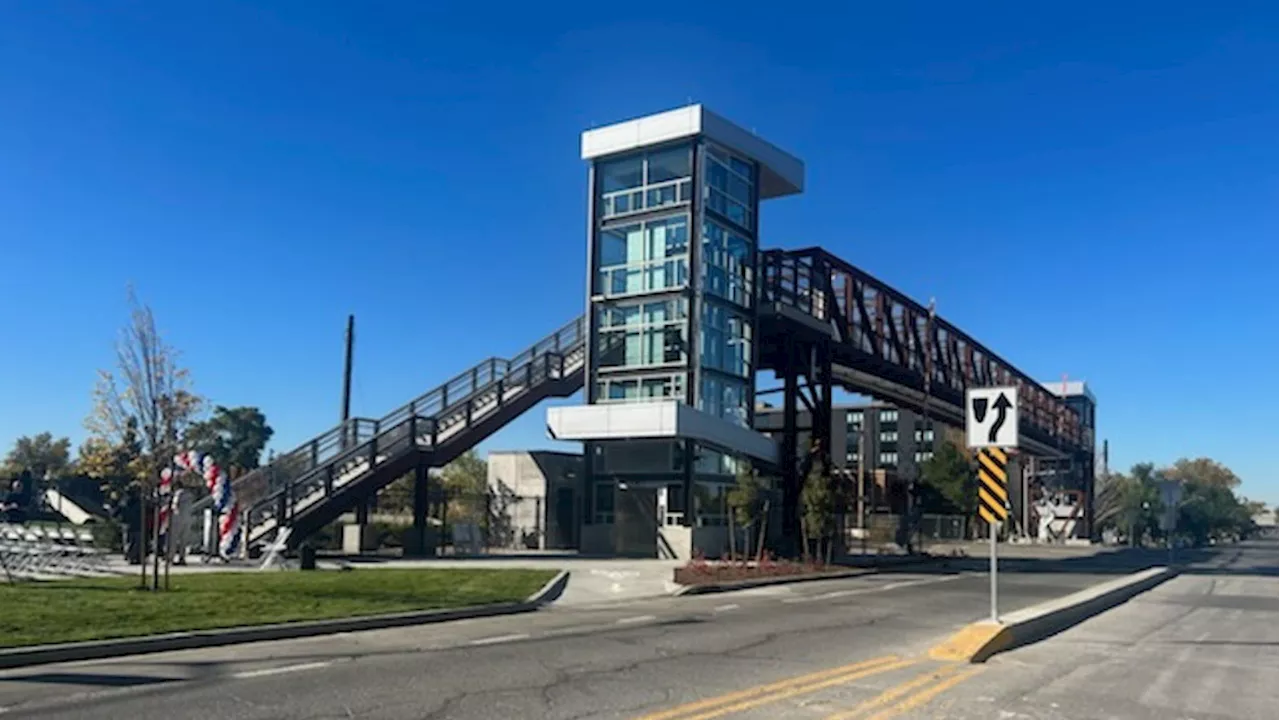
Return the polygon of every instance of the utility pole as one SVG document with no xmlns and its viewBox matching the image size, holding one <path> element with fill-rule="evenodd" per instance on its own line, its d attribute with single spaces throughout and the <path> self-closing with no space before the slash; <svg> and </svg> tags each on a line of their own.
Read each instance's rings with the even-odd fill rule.
<svg viewBox="0 0 1280 720">
<path fill-rule="evenodd" d="M 354 333 L 354 314 L 349 314 L 347 319 L 345 339 L 345 347 L 341 415 L 341 420 L 344 424 L 350 417 L 350 410 Z"/>
</svg>

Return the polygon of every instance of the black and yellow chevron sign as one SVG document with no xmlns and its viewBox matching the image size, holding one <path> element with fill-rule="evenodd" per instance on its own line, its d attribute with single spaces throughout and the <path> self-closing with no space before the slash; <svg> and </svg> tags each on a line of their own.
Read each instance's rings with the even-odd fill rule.
<svg viewBox="0 0 1280 720">
<path fill-rule="evenodd" d="M 1008 457 L 1002 449 L 989 447 L 978 450 L 978 494 L 979 498 L 978 513 L 983 520 L 993 526 L 1002 523 L 1008 515 L 1007 467 Z"/>
</svg>

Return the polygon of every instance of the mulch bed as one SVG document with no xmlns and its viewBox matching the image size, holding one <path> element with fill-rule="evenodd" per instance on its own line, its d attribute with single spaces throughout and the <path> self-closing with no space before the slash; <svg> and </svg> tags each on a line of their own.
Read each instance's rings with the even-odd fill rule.
<svg viewBox="0 0 1280 720">
<path fill-rule="evenodd" d="M 819 576 L 838 573 L 847 572 L 850 568 L 834 565 L 824 565 L 782 561 L 755 563 L 717 563 L 695 561 L 674 570 L 674 582 L 683 585 L 704 585 L 766 578 Z"/>
</svg>

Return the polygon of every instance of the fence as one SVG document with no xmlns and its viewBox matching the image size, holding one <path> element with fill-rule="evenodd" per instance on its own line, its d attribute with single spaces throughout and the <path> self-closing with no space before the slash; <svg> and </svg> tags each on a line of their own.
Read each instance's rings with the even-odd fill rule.
<svg viewBox="0 0 1280 720">
<path fill-rule="evenodd" d="M 433 486 L 427 496 L 428 547 L 434 547 L 437 554 L 469 554 L 499 550 L 532 550 L 576 546 L 578 509 L 576 501 L 563 518 L 548 512 L 545 498 L 540 496 L 522 496 L 507 492 L 469 493 L 450 492 Z M 377 527 L 381 546 L 393 548 L 410 545 L 405 539 L 412 530 L 413 522 L 412 502 L 398 497 L 380 498 L 372 520 Z"/>
<path fill-rule="evenodd" d="M 968 538 L 970 520 L 961 515 L 922 514 L 911 531 L 913 543 L 919 548 L 925 548 L 931 543 L 962 541 Z M 868 514 L 865 534 L 868 545 L 879 546 L 901 544 L 902 518 L 901 514 L 881 513 Z M 850 517 L 846 524 L 853 527 L 850 523 L 856 522 L 856 517 Z"/>
</svg>

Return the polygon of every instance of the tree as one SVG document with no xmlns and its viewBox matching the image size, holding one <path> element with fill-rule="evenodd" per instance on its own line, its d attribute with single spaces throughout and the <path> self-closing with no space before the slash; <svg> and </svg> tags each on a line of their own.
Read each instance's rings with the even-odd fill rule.
<svg viewBox="0 0 1280 720">
<path fill-rule="evenodd" d="M 801 494 L 803 531 L 806 539 L 805 548 L 807 554 L 810 541 L 817 542 L 819 557 L 829 557 L 831 548 L 829 542 L 834 532 L 835 508 L 834 495 L 830 486 L 830 481 L 824 472 L 820 463 L 814 463 L 807 476 Z"/>
<path fill-rule="evenodd" d="M 737 473 L 735 486 L 728 492 L 727 501 L 737 525 L 746 530 L 746 546 L 744 555 L 749 553 L 752 546 L 752 536 L 758 522 L 762 515 L 765 489 L 754 469 L 745 464 Z M 730 542 L 732 555 L 736 541 L 731 533 Z M 763 532 L 762 527 L 759 532 Z"/>
<path fill-rule="evenodd" d="M 924 508 L 935 511 L 957 513 L 971 518 L 977 513 L 977 494 L 974 465 L 968 454 L 953 441 L 949 440 L 940 444 L 933 456 L 921 465 L 921 477 L 926 490 L 932 490 L 945 504 L 941 507 L 930 507 L 930 502 L 921 503 Z M 929 499 L 929 494 L 925 494 L 924 498 Z"/>
<path fill-rule="evenodd" d="M 1231 489 L 1238 487 L 1241 481 L 1237 475 L 1224 465 L 1206 457 L 1192 459 L 1183 458 L 1176 461 L 1173 466 L 1162 470 L 1161 474 L 1165 477 L 1185 484 L 1193 482 L 1204 485 L 1216 486 Z"/>
<path fill-rule="evenodd" d="M 241 407 L 231 408 L 216 406 L 208 419 L 191 423 L 184 435 L 185 446 L 209 454 L 234 477 L 259 467 L 263 450 L 274 433 L 273 429 L 267 424 L 263 413 L 257 407 Z"/>
<path fill-rule="evenodd" d="M 93 394 L 94 408 L 84 423 L 91 436 L 100 444 L 96 447 L 136 448 L 137 452 L 127 469 L 141 492 L 140 512 L 145 519 L 145 495 L 157 485 L 160 470 L 169 463 L 179 447 L 179 441 L 201 408 L 202 400 L 192 392 L 188 371 L 177 364 L 178 354 L 158 333 L 151 307 L 140 302 L 130 289 L 130 319 L 116 341 L 116 371 L 100 370 Z M 158 579 L 153 577 L 152 589 L 158 589 Z M 144 561 L 141 572 L 144 585 L 146 570 Z"/>
<path fill-rule="evenodd" d="M 50 432 L 43 432 L 33 436 L 25 436 L 19 437 L 5 459 L 0 474 L 9 475 L 18 475 L 25 471 L 37 480 L 47 477 L 58 477 L 68 470 L 71 464 L 69 455 L 70 441 L 66 436 L 55 440 Z"/>
<path fill-rule="evenodd" d="M 1138 463 L 1131 467 L 1129 474 L 1121 482 L 1117 490 L 1118 513 L 1116 519 L 1117 529 L 1129 537 L 1130 544 L 1136 544 L 1147 534 L 1154 536 L 1159 534 L 1159 521 L 1162 505 L 1158 483 L 1163 479 L 1152 463 Z"/>
<path fill-rule="evenodd" d="M 114 507 L 119 507 L 130 484 L 136 484 L 135 467 L 141 453 L 135 419 L 130 417 L 122 440 L 115 444 L 103 438 L 91 436 L 82 443 L 78 451 L 77 468 L 84 475 L 98 480 L 106 501 Z"/>
<path fill-rule="evenodd" d="M 488 488 L 488 474 L 487 463 L 473 450 L 469 450 L 445 466 L 441 472 L 441 483 L 448 497 L 448 513 L 450 517 L 473 523 L 483 523 L 486 519 L 486 496 Z"/>
</svg>

